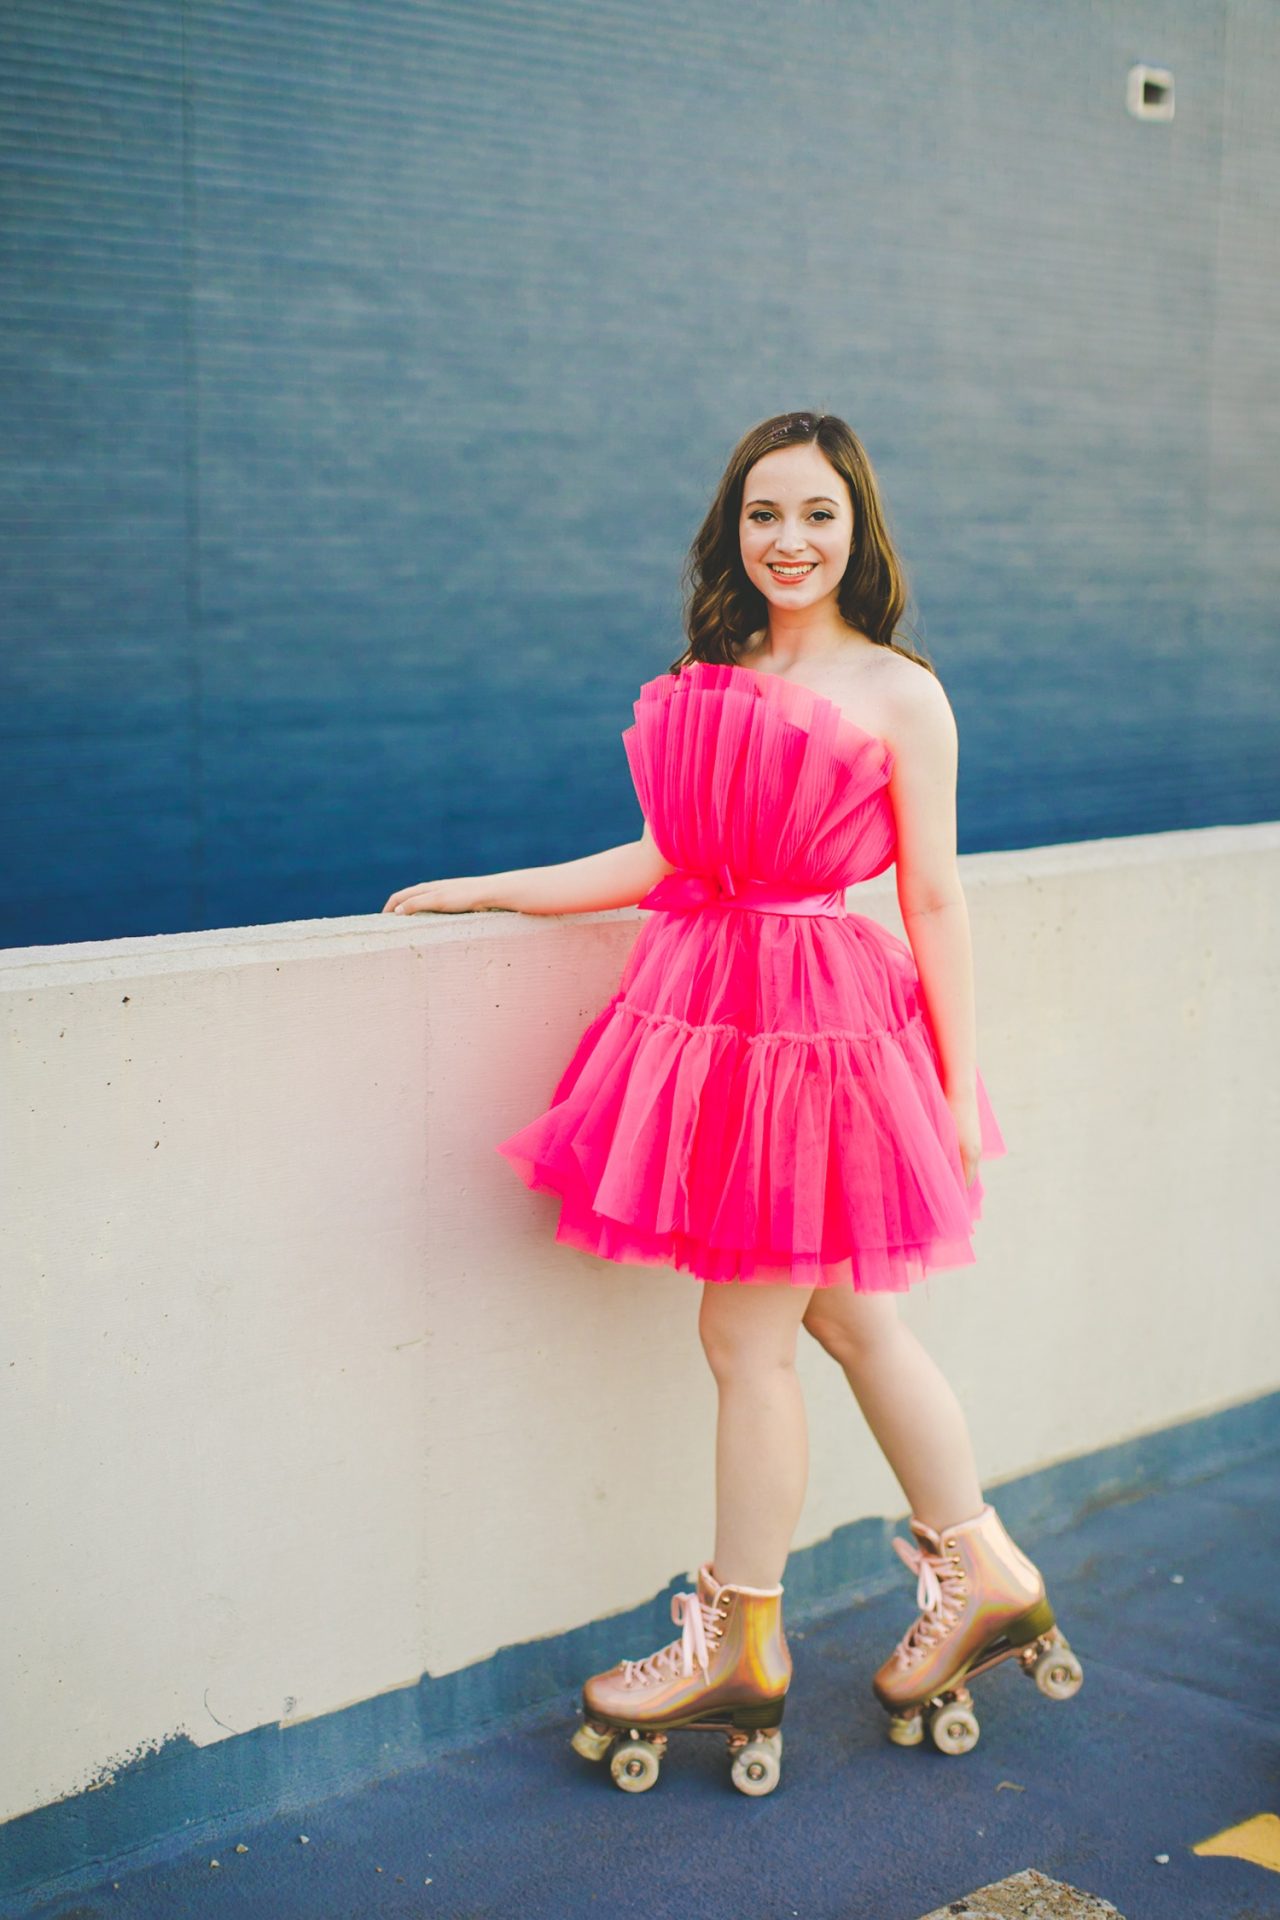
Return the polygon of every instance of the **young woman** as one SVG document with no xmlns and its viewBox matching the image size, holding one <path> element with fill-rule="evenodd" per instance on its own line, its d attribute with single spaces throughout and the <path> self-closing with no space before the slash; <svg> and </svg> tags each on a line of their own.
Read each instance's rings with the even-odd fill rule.
<svg viewBox="0 0 1280 1920">
<path fill-rule="evenodd" d="M 612 998 L 583 1035 L 544 1112 L 498 1147 L 528 1186 L 560 1196 L 557 1240 L 620 1263 L 665 1264 L 701 1280 L 700 1336 L 718 1388 L 716 1545 L 693 1590 L 672 1601 L 681 1639 L 587 1681 L 575 1748 L 598 1759 L 620 1734 L 611 1771 L 631 1791 L 652 1785 L 670 1731 L 712 1725 L 728 1730 L 735 1785 L 767 1793 L 779 1779 L 782 1713 L 792 1670 L 781 1614 L 782 1575 L 807 1486 L 807 1420 L 793 1359 L 801 1325 L 839 1363 L 910 1505 L 914 1543 L 892 1542 L 917 1579 L 918 1617 L 871 1681 L 897 1743 L 917 1744 L 926 1724 L 943 1751 L 965 1752 L 978 1736 L 965 1679 L 1014 1652 L 1054 1697 L 1076 1690 L 1081 1670 L 1055 1623 L 1042 1578 L 984 1499 L 964 1414 L 940 1369 L 898 1315 L 897 1297 L 933 1269 L 969 1264 L 982 1197 L 978 1161 L 1007 1150 L 977 1067 L 972 944 L 956 858 L 957 732 L 950 704 L 930 663 L 895 637 L 907 596 L 868 458 L 850 427 L 833 415 L 799 413 L 767 419 L 738 442 L 688 559 L 687 650 L 667 673 L 643 685 L 624 742 L 646 825 L 639 841 L 560 865 L 419 884 L 392 894 L 383 911 L 585 912 L 637 904 L 649 912 Z M 845 904 L 846 888 L 894 864 L 907 945 Z"/>
</svg>

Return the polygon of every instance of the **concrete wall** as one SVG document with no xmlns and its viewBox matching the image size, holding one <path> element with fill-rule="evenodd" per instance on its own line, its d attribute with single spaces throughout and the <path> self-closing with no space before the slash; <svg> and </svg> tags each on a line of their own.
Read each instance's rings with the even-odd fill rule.
<svg viewBox="0 0 1280 1920">
<path fill-rule="evenodd" d="M 695 1334 L 699 1286 L 684 1275 L 616 1267 L 553 1245 L 554 1202 L 523 1189 L 492 1145 L 540 1108 L 578 1032 L 611 991 L 640 917 L 633 911 L 553 920 L 497 914 L 303 923 L 4 953 L 4 1159 L 0 1534 L 6 1545 L 0 1810 L 7 1819 L 111 1778 L 150 1750 L 298 1723 L 636 1606 L 705 1557 L 711 1542 L 714 1390 Z M 934 1276 L 902 1306 L 962 1394 L 988 1485 L 1253 1397 L 1280 1383 L 1280 1321 L 1269 1176 L 1280 1149 L 1275 1053 L 1280 913 L 1280 824 L 970 856 L 962 862 L 977 955 L 981 1065 L 1011 1150 L 987 1168 L 977 1267 Z M 796 1553 L 865 1516 L 898 1516 L 904 1504 L 835 1367 L 804 1343 L 814 1465 Z M 852 904 L 900 930 L 890 874 L 853 892 Z"/>
<path fill-rule="evenodd" d="M 1050 6 L 799 0 L 235 0 L 5 0 L 0 103 L 5 119 L 5 370 L 0 399 L 0 802 L 17 816 L 0 879 L 0 944 L 65 941 L 365 912 L 408 877 L 571 858 L 590 819 L 604 847 L 640 829 L 617 740 L 637 685 L 679 653 L 679 569 L 732 444 L 751 423 L 780 408 L 825 407 L 851 420 L 876 463 L 915 596 L 911 619 L 947 681 L 965 741 L 959 829 L 965 851 L 1273 817 L 1280 811 L 1280 464 L 1280 234 L 1280 10 L 1269 0 L 1057 0 Z M 1136 60 L 1174 71 L 1176 117 L 1142 124 L 1125 110 L 1126 75 Z"/>
</svg>

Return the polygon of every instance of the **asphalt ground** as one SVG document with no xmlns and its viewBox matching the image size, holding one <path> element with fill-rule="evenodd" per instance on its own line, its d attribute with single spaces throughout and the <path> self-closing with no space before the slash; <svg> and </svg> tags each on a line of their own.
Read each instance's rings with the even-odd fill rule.
<svg viewBox="0 0 1280 1920">
<path fill-rule="evenodd" d="M 341 1920 L 380 1916 L 445 1916 L 449 1920 L 577 1920 L 577 1916 L 693 1916 L 705 1920 L 914 1920 L 1027 1871 L 1110 1903 L 1127 1920 L 1280 1920 L 1280 1453 L 1270 1452 L 1182 1484 L 1097 1506 L 1063 1530 L 1022 1540 L 1044 1572 L 1059 1622 L 1084 1666 L 1084 1687 L 1069 1701 L 1047 1701 L 1012 1660 L 973 1682 L 981 1739 L 965 1756 L 891 1746 L 868 1678 L 914 1615 L 914 1581 L 788 1632 L 796 1667 L 787 1706 L 782 1781 L 771 1795 L 750 1799 L 731 1788 L 723 1736 L 696 1732 L 673 1737 L 656 1786 L 632 1795 L 570 1749 L 576 1695 L 379 1782 L 258 1825 L 239 1821 L 118 1864 L 93 1888 L 16 1908 L 29 1920 Z M 654 1649 L 620 1644 L 618 1658 Z"/>
</svg>

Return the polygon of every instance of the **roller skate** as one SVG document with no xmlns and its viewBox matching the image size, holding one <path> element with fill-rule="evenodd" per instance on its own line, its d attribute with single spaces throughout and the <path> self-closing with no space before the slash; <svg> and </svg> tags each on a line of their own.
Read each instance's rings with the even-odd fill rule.
<svg viewBox="0 0 1280 1920">
<path fill-rule="evenodd" d="M 771 1793 L 779 1782 L 782 1747 L 781 1719 L 793 1667 L 782 1624 L 781 1587 L 762 1589 L 717 1583 L 708 1563 L 699 1568 L 696 1591 L 672 1596 L 672 1619 L 684 1629 L 681 1638 L 640 1661 L 627 1660 L 587 1681 L 583 1690 L 583 1719 L 570 1742 L 581 1756 L 597 1762 L 618 1739 L 609 1764 L 612 1778 L 626 1792 L 644 1792 L 656 1783 L 670 1732 L 681 1730 L 721 1730 L 727 1734 L 733 1785 L 746 1795 Z"/>
<path fill-rule="evenodd" d="M 1006 1658 L 1015 1657 L 1045 1696 L 1057 1700 L 1075 1695 L 1083 1681 L 1082 1667 L 1056 1623 L 1040 1572 L 1014 1543 L 989 1502 L 977 1516 L 936 1532 L 912 1517 L 915 1546 L 895 1536 L 891 1543 L 909 1569 L 918 1575 L 917 1602 L 922 1612 L 871 1681 L 876 1696 L 890 1714 L 888 1734 L 893 1743 L 909 1747 L 923 1742 L 926 1719 L 933 1744 L 944 1754 L 963 1754 L 975 1746 L 980 1732 L 967 1682 Z"/>
</svg>

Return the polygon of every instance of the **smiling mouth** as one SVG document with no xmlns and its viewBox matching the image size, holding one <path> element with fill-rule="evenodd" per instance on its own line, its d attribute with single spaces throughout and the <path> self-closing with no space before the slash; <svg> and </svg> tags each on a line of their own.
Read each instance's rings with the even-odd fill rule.
<svg viewBox="0 0 1280 1920">
<path fill-rule="evenodd" d="M 815 569 L 816 563 L 806 563 L 791 565 L 784 565 L 777 563 L 766 563 L 776 578 L 789 581 L 802 579 Z"/>
</svg>

